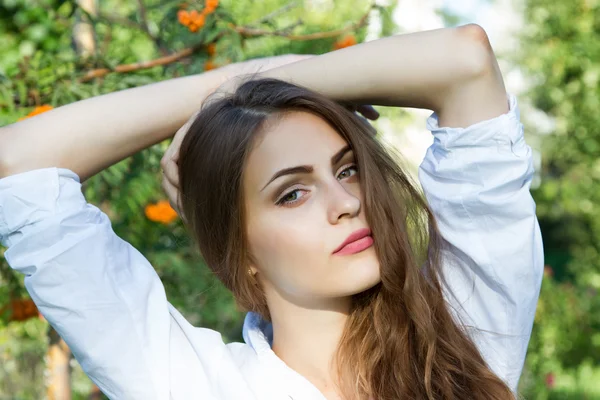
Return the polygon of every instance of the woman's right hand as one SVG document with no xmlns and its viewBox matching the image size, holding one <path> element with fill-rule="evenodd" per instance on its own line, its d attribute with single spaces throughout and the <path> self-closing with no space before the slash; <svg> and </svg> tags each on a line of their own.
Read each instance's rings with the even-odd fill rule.
<svg viewBox="0 0 600 400">
<path fill-rule="evenodd" d="M 198 114 L 198 110 L 176 133 L 172 142 L 161 160 L 161 166 L 163 173 L 162 187 L 168 197 L 171 206 L 183 220 L 187 222 L 181 211 L 181 205 L 179 195 L 179 175 L 177 163 L 179 156 L 179 149 L 185 135 Z M 227 92 L 234 91 L 236 87 L 241 81 L 234 79 L 235 77 L 250 74 L 254 74 L 312 57 L 312 55 L 298 55 L 292 54 L 286 55 L 254 59 L 238 63 L 228 65 L 222 68 L 221 67 L 223 79 L 217 90 Z M 375 120 L 379 117 L 379 113 L 369 105 L 349 105 L 347 106 L 351 111 L 361 113 L 366 119 Z"/>
<path fill-rule="evenodd" d="M 179 175 L 177 162 L 179 158 L 179 149 L 184 137 L 199 112 L 198 110 L 175 134 L 171 143 L 162 158 L 160 163 L 163 176 L 162 183 L 161 185 L 169 200 L 170 205 L 177 213 L 181 217 L 183 221 L 187 223 L 187 221 L 181 210 L 181 206 L 179 188 Z"/>
<path fill-rule="evenodd" d="M 172 142 L 161 159 L 161 168 L 163 172 L 162 187 L 168 197 L 171 206 L 185 222 L 186 220 L 181 211 L 181 205 L 179 195 L 179 176 L 177 164 L 179 157 L 179 149 L 185 135 L 198 114 L 199 111 L 192 115 L 189 119 L 176 133 Z M 216 86 L 221 90 L 234 90 L 237 83 L 233 78 L 240 75 L 255 74 L 261 72 L 287 64 L 313 57 L 312 55 L 304 55 L 290 54 L 278 56 L 259 58 L 228 65 L 219 69 L 221 79 Z"/>
</svg>

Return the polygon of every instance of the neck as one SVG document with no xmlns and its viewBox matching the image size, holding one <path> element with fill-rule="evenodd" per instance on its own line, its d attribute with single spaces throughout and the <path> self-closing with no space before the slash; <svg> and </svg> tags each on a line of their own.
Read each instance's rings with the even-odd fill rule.
<svg viewBox="0 0 600 400">
<path fill-rule="evenodd" d="M 312 383 L 324 394 L 336 392 L 336 378 L 334 358 L 347 319 L 350 302 L 349 298 L 336 299 L 325 307 L 311 308 L 300 306 L 287 302 L 274 302 L 276 307 L 270 307 L 273 326 L 273 351 L 291 368 L 305 377 Z"/>
</svg>

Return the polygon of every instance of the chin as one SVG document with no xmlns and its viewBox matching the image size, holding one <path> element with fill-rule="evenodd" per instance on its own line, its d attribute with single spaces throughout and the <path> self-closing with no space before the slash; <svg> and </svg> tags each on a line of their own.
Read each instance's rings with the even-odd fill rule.
<svg viewBox="0 0 600 400">
<path fill-rule="evenodd" d="M 363 292 L 373 287 L 381 282 L 380 265 L 375 256 L 353 262 L 350 269 L 345 277 L 339 281 L 346 283 L 347 295 L 351 295 Z"/>
<path fill-rule="evenodd" d="M 372 288 L 381 282 L 381 278 L 379 274 L 377 276 L 363 282 L 362 283 L 353 294 L 357 294 Z"/>
</svg>

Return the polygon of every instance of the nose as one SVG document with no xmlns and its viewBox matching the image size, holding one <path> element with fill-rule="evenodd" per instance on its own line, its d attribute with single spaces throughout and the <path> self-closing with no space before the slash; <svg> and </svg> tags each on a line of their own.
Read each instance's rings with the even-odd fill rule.
<svg viewBox="0 0 600 400">
<path fill-rule="evenodd" d="M 345 185 L 339 181 L 335 180 L 328 188 L 327 196 L 328 204 L 328 219 L 331 224 L 335 224 L 345 217 L 351 218 L 359 215 L 361 207 L 361 201 L 357 193 L 353 193 L 349 189 L 349 185 Z"/>
</svg>

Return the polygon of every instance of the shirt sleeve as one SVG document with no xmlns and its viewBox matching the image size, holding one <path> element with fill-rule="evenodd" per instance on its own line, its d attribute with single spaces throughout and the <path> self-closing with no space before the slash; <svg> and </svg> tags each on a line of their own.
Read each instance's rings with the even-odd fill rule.
<svg viewBox="0 0 600 400">
<path fill-rule="evenodd" d="M 541 234 L 535 211 L 535 204 L 529 190 L 533 174 L 532 150 L 525 142 L 517 101 L 513 95 L 507 94 L 509 110 L 506 114 L 463 128 L 439 127 L 437 115 L 433 114 L 427 119 L 427 126 L 434 136 L 434 142 L 428 150 L 419 170 L 419 177 L 428 202 L 435 216 L 446 246 L 443 252 L 443 270 L 446 298 L 454 315 L 465 325 L 491 369 L 515 391 L 521 374 L 530 337 L 543 273 L 543 251 Z"/>
<path fill-rule="evenodd" d="M 25 275 L 25 286 L 40 311 L 68 345 L 84 371 L 110 399 L 170 399 L 170 370 L 174 359 L 169 348 L 192 350 L 188 343 L 173 343 L 173 337 L 180 341 L 185 339 L 171 313 L 173 309 L 166 299 L 164 288 L 154 269 L 140 252 L 116 235 L 106 214 L 86 201 L 82 193 L 79 177 L 72 170 L 57 168 L 46 168 L 13 175 L 0 179 L 0 237 L 2 244 L 8 247 L 5 253 L 6 260 L 11 267 Z M 210 364 L 210 354 L 215 356 L 225 344 L 211 330 L 205 330 L 203 345 L 214 349 L 204 354 Z M 207 379 L 202 373 L 201 365 L 182 366 L 197 373 L 194 384 L 205 389 L 205 398 L 210 398 Z"/>
</svg>

